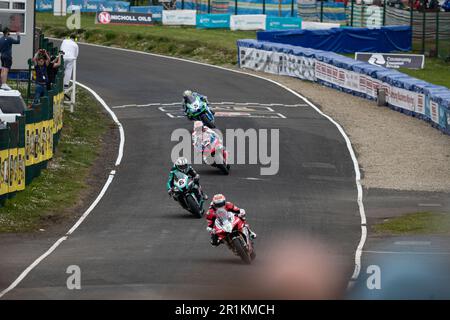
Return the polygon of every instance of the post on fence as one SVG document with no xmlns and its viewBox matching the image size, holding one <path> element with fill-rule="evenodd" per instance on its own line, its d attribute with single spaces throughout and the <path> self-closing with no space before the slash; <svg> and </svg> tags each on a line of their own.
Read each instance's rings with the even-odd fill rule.
<svg viewBox="0 0 450 320">
<path fill-rule="evenodd" d="M 185 1 L 183 0 L 182 0 L 181 7 L 183 10 L 185 6 Z"/>
<path fill-rule="evenodd" d="M 294 0 L 291 0 L 291 17 L 294 17 Z"/>
<path fill-rule="evenodd" d="M 385 26 L 386 22 L 386 6 L 387 2 L 388 1 L 384 0 L 383 5 L 383 26 Z"/>
<path fill-rule="evenodd" d="M 239 14 L 238 13 L 238 0 L 235 0 L 235 15 Z"/>
<path fill-rule="evenodd" d="M 354 14 L 354 1 L 356 0 L 351 0 L 351 13 L 350 24 L 353 28 Z"/>
<path fill-rule="evenodd" d="M 279 17 L 283 16 L 282 15 L 282 0 L 279 0 L 279 6 L 278 4 L 279 13 Z"/>
<path fill-rule="evenodd" d="M 263 14 L 265 14 L 266 8 L 266 0 L 263 0 L 262 5 L 263 7 L 262 8 Z"/>
<path fill-rule="evenodd" d="M 77 64 L 77 60 L 75 60 L 73 64 L 73 68 L 72 85 L 71 99 L 70 108 L 70 112 L 73 113 L 74 111 L 74 106 L 76 102 L 76 82 Z"/>
<path fill-rule="evenodd" d="M 413 28 L 413 16 L 414 14 L 413 9 L 414 11 L 413 4 L 413 0 L 411 0 L 409 1 L 410 5 L 410 26 L 412 30 Z"/>
<path fill-rule="evenodd" d="M 425 52 L 425 45 L 426 27 L 426 13 L 425 8 L 423 8 L 423 12 L 422 30 L 422 54 L 426 53 Z"/>
<path fill-rule="evenodd" d="M 31 94 L 31 90 L 32 72 L 32 61 L 30 58 L 28 61 L 28 78 L 27 89 L 26 104 L 28 105 Z"/>
<path fill-rule="evenodd" d="M 320 0 L 320 22 L 323 22 L 323 11 L 324 7 L 323 0 Z"/>
<path fill-rule="evenodd" d="M 211 0 L 208 0 L 208 14 L 212 13 L 211 12 Z"/>
<path fill-rule="evenodd" d="M 435 48 L 436 52 L 436 56 L 439 56 L 439 10 L 440 12 L 439 8 L 436 12 L 436 44 Z"/>
</svg>

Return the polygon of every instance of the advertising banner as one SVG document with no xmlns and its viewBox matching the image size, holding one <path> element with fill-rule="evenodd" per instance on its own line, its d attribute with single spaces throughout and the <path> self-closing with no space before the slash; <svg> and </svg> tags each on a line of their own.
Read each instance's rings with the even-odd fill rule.
<svg viewBox="0 0 450 320">
<path fill-rule="evenodd" d="M 197 14 L 197 19 L 196 24 L 197 28 L 227 28 L 227 30 L 230 26 L 230 19 L 231 15 L 229 14 L 199 14 L 198 16 Z"/>
<path fill-rule="evenodd" d="M 335 28 L 340 28 L 340 24 L 338 23 L 326 23 L 316 22 L 306 21 L 302 21 L 302 29 L 313 30 L 319 30 Z"/>
<path fill-rule="evenodd" d="M 240 67 L 275 74 L 291 76 L 306 80 L 315 81 L 314 69 L 315 59 L 297 56 L 279 52 L 270 51 L 255 49 L 256 48 L 239 47 L 239 55 Z"/>
<path fill-rule="evenodd" d="M 117 12 L 111 12 L 103 11 L 97 13 L 95 23 L 98 24 L 111 24 L 118 25 L 116 24 L 127 25 L 153 25 L 153 20 L 151 14 L 141 13 L 135 13 L 129 12 L 125 13 Z"/>
<path fill-rule="evenodd" d="M 281 17 L 267 16 L 266 23 L 266 30 L 282 30 L 297 29 L 301 29 L 302 23 L 302 19 L 298 17 Z"/>
<path fill-rule="evenodd" d="M 152 14 L 152 17 L 154 21 L 162 21 L 162 18 L 163 6 L 131 6 L 129 11 L 132 12 L 143 13 L 147 13 Z"/>
<path fill-rule="evenodd" d="M 230 29 L 233 30 L 265 30 L 266 26 L 266 15 L 232 15 L 230 21 Z"/>
<path fill-rule="evenodd" d="M 35 5 L 36 11 L 41 12 L 53 12 L 53 10 L 54 0 L 36 0 L 36 4 Z"/>
<path fill-rule="evenodd" d="M 367 62 L 371 64 L 393 69 L 403 68 L 416 69 L 424 69 L 425 55 L 409 54 L 402 54 L 380 53 L 369 53 L 355 52 L 355 59 L 360 61 Z"/>
<path fill-rule="evenodd" d="M 165 25 L 188 25 L 195 26 L 196 24 L 196 10 L 164 10 L 163 12 L 162 19 L 162 23 Z"/>
</svg>

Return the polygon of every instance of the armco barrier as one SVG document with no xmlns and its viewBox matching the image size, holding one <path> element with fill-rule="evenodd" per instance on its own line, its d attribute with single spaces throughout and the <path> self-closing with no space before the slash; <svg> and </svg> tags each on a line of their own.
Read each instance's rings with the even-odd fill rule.
<svg viewBox="0 0 450 320">
<path fill-rule="evenodd" d="M 46 169 L 48 160 L 52 158 L 62 130 L 63 124 L 63 101 L 64 97 L 63 86 L 63 82 L 64 72 L 62 66 L 56 76 L 56 82 L 46 96 L 42 97 L 39 104 L 34 104 L 31 108 L 27 109 L 23 115 L 4 114 L 0 116 L 3 122 L 0 125 L 0 205 L 4 204 L 5 200 L 13 196 L 18 191 L 24 190 L 26 186 L 36 177 L 40 175 L 42 169 Z M 44 41 L 45 46 L 41 47 L 51 51 L 52 46 L 48 45 L 48 41 Z"/>
<path fill-rule="evenodd" d="M 411 27 L 407 26 L 388 26 L 390 27 L 372 28 L 334 28 L 326 30 L 302 30 L 280 31 L 262 31 L 257 33 L 257 40 L 264 41 L 287 44 L 304 47 L 328 51 L 344 53 L 365 52 L 382 52 L 405 51 L 410 51 L 412 46 L 412 35 Z"/>
<path fill-rule="evenodd" d="M 237 40 L 239 67 L 281 75 L 286 75 L 306 80 L 317 82 L 330 87 L 365 98 L 373 100 L 377 98 L 380 88 L 385 90 L 388 105 L 395 110 L 421 119 L 430 123 L 434 127 L 450 135 L 450 90 L 445 87 L 434 85 L 414 78 L 397 71 L 359 61 L 331 52 L 275 43 L 253 40 Z"/>
</svg>

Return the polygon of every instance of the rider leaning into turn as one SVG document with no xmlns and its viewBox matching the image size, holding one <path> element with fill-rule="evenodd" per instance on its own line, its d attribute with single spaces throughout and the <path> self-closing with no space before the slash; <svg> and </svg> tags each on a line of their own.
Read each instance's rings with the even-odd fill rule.
<svg viewBox="0 0 450 320">
<path fill-rule="evenodd" d="M 208 223 L 207 231 L 211 233 L 211 243 L 213 246 L 217 246 L 221 243 L 218 241 L 218 237 L 213 231 L 213 229 L 216 217 L 216 211 L 220 208 L 224 208 L 225 210 L 233 213 L 245 222 L 246 227 L 247 227 L 249 232 L 252 239 L 256 238 L 257 235 L 250 228 L 247 222 L 245 217 L 246 213 L 244 209 L 240 209 L 240 208 L 236 206 L 231 202 L 226 201 L 225 195 L 220 194 L 216 194 L 213 198 L 206 216 Z"/>
<path fill-rule="evenodd" d="M 191 117 L 190 118 L 187 111 L 187 105 L 188 105 L 190 100 L 194 99 L 197 97 L 199 97 L 201 101 L 205 102 L 209 107 L 209 103 L 206 96 L 204 96 L 196 92 L 194 92 L 190 90 L 185 90 L 183 94 L 183 108 L 185 115 L 190 119 L 188 120 L 192 120 Z M 211 113 L 214 114 L 214 112 L 211 108 Z"/>
<path fill-rule="evenodd" d="M 208 140 L 212 143 L 216 139 L 218 139 L 221 144 L 222 142 L 220 138 L 215 131 L 211 129 L 206 126 L 200 121 L 195 121 L 194 124 L 193 131 L 192 135 L 193 145 L 200 149 L 202 146 L 204 141 Z"/>
<path fill-rule="evenodd" d="M 174 193 L 173 186 L 174 188 L 174 178 L 177 171 L 178 171 L 191 177 L 196 185 L 195 191 L 196 191 L 198 198 L 202 198 L 206 201 L 208 199 L 207 194 L 203 192 L 201 187 L 199 183 L 200 175 L 195 171 L 191 165 L 189 165 L 188 160 L 184 157 L 179 157 L 175 162 L 171 169 L 167 183 L 167 191 L 171 197 Z"/>
</svg>

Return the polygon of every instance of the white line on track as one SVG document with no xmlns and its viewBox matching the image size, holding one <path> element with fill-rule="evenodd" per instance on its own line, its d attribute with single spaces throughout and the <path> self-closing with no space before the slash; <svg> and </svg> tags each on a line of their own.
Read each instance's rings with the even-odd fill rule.
<svg viewBox="0 0 450 320">
<path fill-rule="evenodd" d="M 450 255 L 450 252 L 433 252 L 407 251 L 380 251 L 364 250 L 364 253 L 375 254 L 388 254 L 407 255 Z"/>
<path fill-rule="evenodd" d="M 88 216 L 100 201 L 105 194 L 107 190 L 114 178 L 116 170 L 112 170 L 109 174 L 108 178 L 102 189 L 94 201 L 66 234 L 60 238 L 43 254 L 39 257 L 22 272 L 9 287 L 0 292 L 0 298 L 1 298 L 20 284 L 21 281 L 41 262 L 57 249 L 61 243 L 68 239 L 69 237 Z M 123 152 L 125 137 L 123 128 L 121 124 L 114 113 L 97 93 L 90 88 L 78 82 L 77 84 L 91 93 L 108 112 L 118 127 L 120 132 L 120 141 L 118 153 L 115 165 L 116 167 L 120 165 L 123 156 Z"/>
<path fill-rule="evenodd" d="M 286 107 L 291 108 L 308 106 L 305 104 L 296 104 L 288 105 L 273 103 L 269 104 L 248 102 L 243 103 L 237 102 L 209 102 L 213 106 L 218 105 L 222 105 L 245 106 L 251 106 L 274 107 Z M 179 105 L 181 108 L 181 102 L 174 102 L 172 103 L 159 103 L 137 104 L 131 104 L 115 106 L 111 107 L 113 109 L 118 109 L 134 107 L 136 108 L 149 107 L 172 106 Z"/>
<path fill-rule="evenodd" d="M 357 189 L 357 204 L 359 209 L 360 219 L 361 235 L 360 240 L 356 249 L 354 258 L 355 266 L 349 285 L 358 278 L 361 270 L 361 258 L 364 246 L 367 236 L 366 216 L 363 201 L 363 191 L 361 183 L 361 175 L 358 162 L 349 138 L 341 126 L 332 118 L 324 113 L 305 97 L 284 85 L 271 79 L 266 78 L 262 76 L 249 73 L 239 70 L 229 69 L 224 67 L 212 65 L 204 63 L 180 58 L 150 53 L 127 49 L 102 46 L 102 45 L 83 43 L 79 43 L 88 46 L 133 53 L 147 55 L 167 59 L 191 63 L 199 65 L 245 75 L 270 82 L 288 91 L 302 100 L 308 105 L 335 125 L 343 137 L 352 160 L 354 166 L 355 176 L 355 182 Z M 114 114 L 108 107 L 107 109 L 110 114 Z M 0 294 L 0 299 L 4 293 L 0 293 Z M 54 40 L 59 40 L 61 39 L 50 38 Z"/>
</svg>

